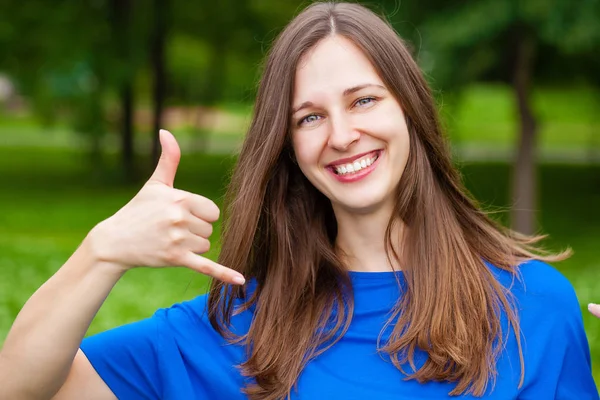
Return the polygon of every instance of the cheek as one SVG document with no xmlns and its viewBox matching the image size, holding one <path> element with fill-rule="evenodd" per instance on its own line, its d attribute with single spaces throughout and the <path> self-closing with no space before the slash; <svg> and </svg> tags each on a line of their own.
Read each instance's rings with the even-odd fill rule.
<svg viewBox="0 0 600 400">
<path fill-rule="evenodd" d="M 323 147 L 323 140 L 317 132 L 302 132 L 294 135 L 293 140 L 293 146 L 297 162 L 302 169 L 305 170 L 313 166 L 316 166 L 319 162 Z"/>
<path fill-rule="evenodd" d="M 386 118 L 380 118 L 378 127 L 383 139 L 391 144 L 394 143 L 408 152 L 409 141 L 410 143 L 408 129 L 402 112 L 398 110 L 390 110 Z"/>
</svg>

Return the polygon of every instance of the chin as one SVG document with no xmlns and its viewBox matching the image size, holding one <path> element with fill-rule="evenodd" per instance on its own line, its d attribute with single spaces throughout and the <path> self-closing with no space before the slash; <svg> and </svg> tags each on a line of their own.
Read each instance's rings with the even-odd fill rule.
<svg viewBox="0 0 600 400">
<path fill-rule="evenodd" d="M 348 201 L 341 202 L 337 202 L 333 203 L 334 208 L 339 208 L 343 209 L 347 212 L 353 214 L 357 214 L 362 215 L 367 214 L 371 214 L 376 212 L 383 207 L 384 203 L 383 199 L 364 199 L 364 198 L 359 201 L 348 202 Z"/>
</svg>

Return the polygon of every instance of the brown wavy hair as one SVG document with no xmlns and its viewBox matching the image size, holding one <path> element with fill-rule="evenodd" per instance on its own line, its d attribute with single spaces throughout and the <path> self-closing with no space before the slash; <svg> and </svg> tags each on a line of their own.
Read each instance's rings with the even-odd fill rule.
<svg viewBox="0 0 600 400">
<path fill-rule="evenodd" d="M 395 249 L 392 225 L 402 221 L 407 228 L 402 241 L 405 289 L 388 323 L 395 323 L 392 335 L 379 350 L 389 353 L 395 366 L 401 370 L 410 365 L 409 377 L 420 382 L 435 381 L 458 382 L 451 395 L 470 393 L 481 397 L 496 377 L 495 362 L 510 331 L 502 331 L 500 316 L 505 312 L 519 347 L 522 385 L 524 370 L 519 323 L 510 292 L 497 281 L 485 261 L 517 275 L 516 266 L 527 260 L 559 261 L 569 253 L 549 254 L 536 245 L 542 236 L 524 236 L 501 226 L 488 217 L 469 195 L 452 163 L 431 92 L 419 68 L 402 40 L 386 21 L 361 5 L 344 3 L 315 3 L 299 14 L 276 39 L 268 55 L 258 90 L 253 117 L 226 196 L 220 262 L 256 281 L 256 288 L 251 295 L 244 289 L 213 280 L 209 295 L 209 318 L 214 328 L 231 342 L 246 344 L 248 358 L 240 367 L 244 375 L 255 379 L 243 391 L 252 399 L 280 399 L 289 396 L 305 364 L 335 343 L 349 326 L 353 310 L 352 286 L 346 269 L 334 245 L 337 228 L 330 201 L 313 187 L 295 163 L 290 135 L 291 106 L 296 68 L 301 57 L 321 40 L 332 35 L 340 35 L 350 40 L 364 52 L 388 89 L 399 102 L 404 112 L 410 136 L 410 152 L 406 167 L 398 186 L 395 209 L 386 231 L 386 246 L 389 258 L 400 259 Z M 246 335 L 236 336 L 230 329 L 231 316 L 252 306 L 254 314 L 252 323 Z M 414 364 L 414 354 L 417 347 L 429 353 L 427 361 L 417 370 Z M 241 301 L 242 307 L 234 307 L 235 301 Z"/>
</svg>

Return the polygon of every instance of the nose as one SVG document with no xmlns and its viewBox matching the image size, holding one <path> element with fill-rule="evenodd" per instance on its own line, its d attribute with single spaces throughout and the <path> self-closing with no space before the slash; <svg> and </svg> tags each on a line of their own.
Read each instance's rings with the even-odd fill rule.
<svg viewBox="0 0 600 400">
<path fill-rule="evenodd" d="M 330 117 L 330 133 L 328 141 L 328 146 L 339 151 L 345 151 L 354 143 L 360 139 L 360 132 L 352 127 L 346 117 L 342 115 L 334 116 Z"/>
</svg>

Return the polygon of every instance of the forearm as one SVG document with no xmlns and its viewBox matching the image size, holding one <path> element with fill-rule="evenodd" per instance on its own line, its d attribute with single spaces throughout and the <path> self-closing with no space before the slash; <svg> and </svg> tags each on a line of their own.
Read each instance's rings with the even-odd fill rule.
<svg viewBox="0 0 600 400">
<path fill-rule="evenodd" d="M 38 289 L 21 310 L 8 335 L 0 354 L 0 398 L 21 398 L 14 395 L 27 393 L 27 398 L 49 398 L 60 389 L 68 374 L 75 355 L 84 336 L 93 318 L 115 284 L 125 271 L 118 266 L 98 261 L 92 252 L 90 240 L 86 238 L 82 244 L 64 265 L 43 285 Z"/>
</svg>

